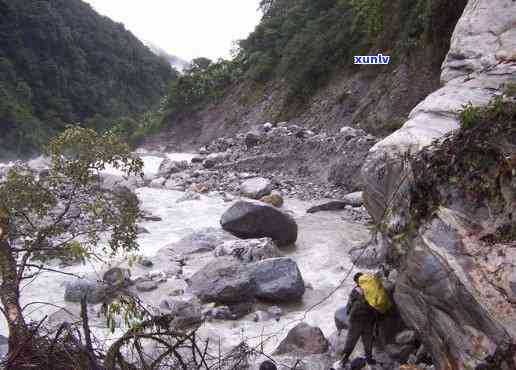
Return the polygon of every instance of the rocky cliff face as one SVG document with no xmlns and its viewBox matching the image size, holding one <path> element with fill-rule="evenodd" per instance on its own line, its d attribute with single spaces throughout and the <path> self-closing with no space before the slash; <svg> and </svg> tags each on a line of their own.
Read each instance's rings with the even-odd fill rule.
<svg viewBox="0 0 516 370">
<path fill-rule="evenodd" d="M 514 216 L 516 187 L 515 183 L 514 150 L 516 143 L 514 108 L 506 108 L 500 99 L 487 111 L 470 110 L 461 118 L 468 120 L 477 114 L 486 116 L 482 122 L 484 128 L 464 129 L 454 136 L 446 135 L 459 127 L 459 113 L 465 105 L 484 107 L 510 83 L 516 83 L 516 3 L 511 0 L 470 0 L 454 32 L 450 50 L 442 67 L 442 87 L 430 95 L 413 110 L 403 127 L 373 147 L 362 171 L 366 184 L 365 200 L 367 208 L 381 229 L 390 261 L 401 273 L 396 285 L 395 297 L 405 321 L 419 331 L 439 369 L 514 369 L 515 361 L 516 311 L 513 298 L 515 285 Z M 508 109 L 503 116 L 489 115 L 498 110 Z M 440 143 L 421 151 L 435 139 L 441 139 Z M 442 176 L 440 181 L 431 181 L 432 176 Z"/>
</svg>

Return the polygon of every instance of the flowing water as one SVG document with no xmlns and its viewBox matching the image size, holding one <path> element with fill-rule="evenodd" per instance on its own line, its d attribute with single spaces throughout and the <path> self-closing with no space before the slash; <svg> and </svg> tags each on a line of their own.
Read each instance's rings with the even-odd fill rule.
<svg viewBox="0 0 516 370">
<path fill-rule="evenodd" d="M 365 226 L 343 220 L 340 212 L 326 212 L 306 215 L 306 211 L 312 204 L 295 200 L 286 200 L 285 208 L 295 216 L 299 226 L 299 237 L 296 246 L 284 251 L 285 255 L 291 257 L 297 262 L 308 288 L 301 303 L 281 306 L 284 313 L 279 321 L 256 322 L 246 318 L 236 321 L 215 321 L 204 323 L 199 332 L 200 337 L 209 338 L 211 342 L 219 344 L 224 352 L 245 340 L 254 345 L 266 338 L 265 350 L 271 352 L 287 334 L 289 329 L 302 321 L 321 328 L 328 338 L 335 330 L 333 315 L 336 309 L 345 304 L 347 295 L 352 287 L 352 267 L 348 254 L 349 249 L 366 241 L 370 234 Z M 136 191 L 144 210 L 162 218 L 161 222 L 145 222 L 140 224 L 150 232 L 139 236 L 140 254 L 147 257 L 153 257 L 159 249 L 195 231 L 208 227 L 219 227 L 220 216 L 232 203 L 226 203 L 218 196 L 202 196 L 201 200 L 175 203 L 185 193 L 161 189 L 141 188 Z M 23 303 L 44 302 L 54 305 L 32 303 L 25 311 L 33 320 L 40 320 L 47 315 L 53 315 L 61 306 L 73 312 L 78 312 L 78 305 L 64 302 L 64 284 L 73 277 L 52 273 L 44 273 L 35 280 L 27 282 L 22 286 Z M 86 264 L 61 268 L 58 264 L 52 267 L 66 273 L 100 278 L 107 267 L 101 262 L 90 262 Z M 192 257 L 185 268 L 185 274 L 189 275 L 210 261 L 211 255 L 206 254 Z M 146 176 L 155 174 L 163 158 L 141 154 L 144 161 Z M 157 304 L 164 290 L 174 287 L 177 281 L 171 281 L 157 292 L 145 294 L 142 299 Z M 106 339 L 110 336 L 98 319 L 95 334 Z M 170 159 L 191 160 L 192 154 L 166 154 Z M 0 334 L 7 335 L 6 324 L 3 319 L 0 325 Z M 91 313 L 98 312 L 99 307 L 91 307 Z M 118 329 L 113 336 L 120 335 L 122 329 Z M 108 169 L 109 173 L 117 173 L 115 169 Z M 341 285 L 341 281 L 348 275 L 348 279 Z M 157 264 L 155 268 L 164 267 Z"/>
</svg>

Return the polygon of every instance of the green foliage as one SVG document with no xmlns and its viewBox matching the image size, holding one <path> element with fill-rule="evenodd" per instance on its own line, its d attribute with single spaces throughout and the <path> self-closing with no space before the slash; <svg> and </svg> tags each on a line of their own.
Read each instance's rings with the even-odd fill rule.
<svg viewBox="0 0 516 370">
<path fill-rule="evenodd" d="M 277 78 L 285 81 L 289 90 L 289 106 L 295 100 L 303 101 L 312 96 L 317 89 L 328 81 L 336 71 L 356 68 L 352 65 L 353 55 L 365 55 L 371 52 L 385 51 L 390 53 L 394 60 L 399 60 L 411 49 L 437 42 L 446 37 L 449 44 L 449 35 L 466 4 L 466 0 L 460 0 L 451 4 L 445 0 L 394 0 L 389 2 L 382 0 L 264 0 L 259 4 L 264 13 L 262 21 L 248 38 L 239 42 L 240 50 L 238 55 L 247 77 L 263 83 Z M 448 48 L 439 46 L 439 64 Z"/>
<path fill-rule="evenodd" d="M 139 41 L 121 25 L 99 15 L 87 4 L 79 0 L 0 0 L 0 112 L 0 126 L 2 130 L 1 147 L 17 154 L 26 153 L 40 148 L 51 137 L 65 128 L 66 124 L 78 122 L 88 122 L 90 127 L 94 127 L 102 131 L 111 127 L 111 123 L 115 118 L 143 113 L 156 104 L 165 92 L 167 83 L 174 75 L 168 63 L 154 55 Z"/>
<path fill-rule="evenodd" d="M 516 157 L 511 149 L 516 141 L 516 106 L 514 102 L 504 101 L 501 97 L 496 99 L 486 108 L 475 108 L 468 106 L 461 114 L 462 128 L 422 151 L 411 164 L 413 172 L 416 176 L 411 191 L 411 201 L 412 219 L 421 220 L 432 214 L 434 210 L 442 204 L 446 204 L 449 199 L 443 199 L 441 189 L 452 187 L 463 193 L 468 202 L 468 206 L 474 207 L 488 205 L 492 214 L 503 212 L 506 205 L 500 185 L 504 183 L 512 184 L 512 191 L 516 193 Z"/>
<path fill-rule="evenodd" d="M 504 93 L 507 97 L 515 99 L 516 97 L 516 83 L 510 83 L 505 86 L 504 87 Z"/>
<path fill-rule="evenodd" d="M 460 123 L 462 128 L 471 128 L 477 125 L 481 120 L 481 112 L 482 114 L 481 108 L 473 106 L 471 102 L 466 105 L 464 105 L 462 110 L 460 111 L 459 118 Z"/>
<path fill-rule="evenodd" d="M 353 10 L 354 16 L 354 30 L 365 30 L 370 41 L 373 40 L 379 35 L 383 28 L 384 19 L 383 18 L 384 12 L 383 5 L 385 0 L 348 0 Z"/>
<path fill-rule="evenodd" d="M 238 61 L 232 61 L 220 60 L 215 63 L 208 62 L 210 59 L 200 58 L 195 60 L 191 68 L 185 71 L 185 73 L 171 82 L 168 91 L 166 108 L 168 113 L 175 114 L 190 111 L 202 103 L 215 100 L 222 97 L 225 92 L 227 87 L 236 82 L 241 77 L 241 71 Z"/>
<path fill-rule="evenodd" d="M 122 297 L 117 301 L 103 305 L 101 311 L 106 320 L 107 327 L 110 329 L 111 333 L 114 333 L 119 324 L 122 323 L 132 331 L 136 331 L 140 329 L 140 325 L 146 318 L 150 318 L 150 315 L 140 302 L 134 298 L 130 297 Z"/>
<path fill-rule="evenodd" d="M 134 158 L 129 147 L 112 134 L 99 135 L 93 130 L 77 127 L 70 127 L 51 141 L 48 147 L 48 154 L 51 159 L 51 166 L 46 176 L 40 176 L 24 166 L 14 166 L 8 173 L 6 181 L 0 185 L 0 211 L 14 228 L 10 233 L 10 239 L 23 247 L 14 251 L 29 258 L 34 257 L 46 262 L 46 257 L 58 257 L 68 260 L 83 260 L 88 258 L 90 254 L 97 246 L 102 235 L 109 234 L 107 253 L 114 254 L 119 250 L 131 251 L 136 249 L 136 222 L 139 215 L 139 204 L 135 195 L 122 189 L 114 192 L 103 191 L 99 186 L 98 174 L 108 166 L 119 169 L 125 174 L 142 176 L 141 170 L 143 165 L 140 159 Z"/>
</svg>

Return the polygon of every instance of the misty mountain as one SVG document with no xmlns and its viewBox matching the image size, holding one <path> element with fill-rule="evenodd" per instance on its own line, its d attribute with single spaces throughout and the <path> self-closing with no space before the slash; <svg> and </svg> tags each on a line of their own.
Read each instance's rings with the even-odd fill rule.
<svg viewBox="0 0 516 370">
<path fill-rule="evenodd" d="M 156 55 L 160 57 L 165 59 L 173 68 L 179 71 L 183 71 L 191 63 L 177 56 L 170 54 L 169 53 L 150 41 L 143 41 L 146 46 Z"/>
</svg>

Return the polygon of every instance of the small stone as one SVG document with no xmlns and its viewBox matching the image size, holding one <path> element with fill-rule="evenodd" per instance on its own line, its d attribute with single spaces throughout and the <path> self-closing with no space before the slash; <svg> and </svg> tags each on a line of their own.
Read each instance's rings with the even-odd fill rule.
<svg viewBox="0 0 516 370">
<path fill-rule="evenodd" d="M 141 292 L 149 292 L 154 290 L 158 288 L 158 284 L 156 282 L 152 281 L 142 281 L 144 282 L 140 282 L 136 285 L 136 289 Z"/>
<path fill-rule="evenodd" d="M 141 258 L 138 260 L 138 264 L 144 267 L 149 267 L 149 268 L 153 266 L 155 264 L 149 259 L 145 258 Z"/>
</svg>

